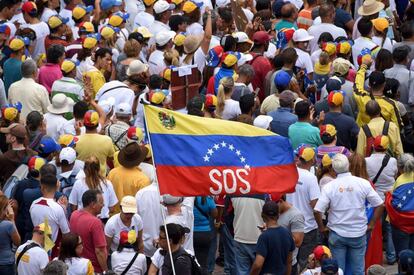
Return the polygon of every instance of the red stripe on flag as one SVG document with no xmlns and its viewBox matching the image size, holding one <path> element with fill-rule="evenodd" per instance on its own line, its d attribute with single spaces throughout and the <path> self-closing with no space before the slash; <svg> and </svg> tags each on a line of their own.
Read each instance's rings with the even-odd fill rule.
<svg viewBox="0 0 414 275">
<path fill-rule="evenodd" d="M 385 201 L 385 205 L 391 224 L 395 226 L 402 231 L 408 234 L 413 234 L 414 232 L 414 211 L 406 212 L 401 212 L 395 209 L 392 204 L 392 195 L 389 191 L 386 195 Z"/>
<path fill-rule="evenodd" d="M 298 178 L 297 168 L 293 163 L 287 165 L 283 165 L 264 167 L 249 167 L 245 168 L 239 167 L 214 167 L 210 166 L 196 167 L 157 165 L 156 170 L 161 194 L 169 194 L 177 196 L 196 196 L 226 194 L 236 195 L 251 194 L 282 193 L 289 193 L 294 191 Z"/>
</svg>

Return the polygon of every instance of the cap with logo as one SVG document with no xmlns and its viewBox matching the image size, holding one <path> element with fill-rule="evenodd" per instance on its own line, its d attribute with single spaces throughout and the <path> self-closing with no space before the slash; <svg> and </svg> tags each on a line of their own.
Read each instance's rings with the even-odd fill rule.
<svg viewBox="0 0 414 275">
<path fill-rule="evenodd" d="M 78 60 L 75 61 L 71 59 L 67 59 L 63 61 L 61 65 L 61 70 L 65 73 L 69 73 L 75 69 L 80 63 Z"/>
<path fill-rule="evenodd" d="M 337 54 L 346 54 L 350 53 L 351 50 L 353 45 L 354 44 L 352 40 L 346 40 L 344 41 L 338 42 L 336 46 Z"/>
<path fill-rule="evenodd" d="M 201 2 L 190 1 L 192 0 L 188 1 L 186 1 L 183 6 L 182 11 L 185 13 L 183 14 L 188 14 L 192 12 L 198 8 L 199 10 L 203 5 L 203 3 Z"/>
<path fill-rule="evenodd" d="M 204 104 L 205 108 L 211 109 L 215 109 L 213 108 L 217 107 L 217 100 L 218 100 L 216 96 L 212 94 L 207 94 L 205 98 Z"/>
<path fill-rule="evenodd" d="M 96 111 L 92 110 L 90 110 L 85 113 L 83 121 L 85 126 L 90 127 L 96 127 L 99 123 L 99 115 Z"/>
<path fill-rule="evenodd" d="M 109 19 L 108 24 L 115 27 L 119 27 L 119 26 L 127 21 L 129 17 L 129 13 L 117 12 L 113 14 L 109 17 Z"/>
<path fill-rule="evenodd" d="M 222 56 L 222 64 L 224 65 L 228 68 L 230 68 L 236 64 L 237 64 L 238 60 L 241 58 L 241 54 L 239 52 L 235 52 L 229 51 L 230 52 L 225 52 Z"/>
<path fill-rule="evenodd" d="M 322 158 L 321 163 L 323 167 L 327 167 L 331 165 L 332 165 L 332 159 L 334 155 L 335 154 L 330 153 L 328 154 L 324 154 Z"/>
<path fill-rule="evenodd" d="M 8 121 L 14 121 L 21 111 L 22 107 L 22 106 L 21 102 L 17 102 L 16 104 L 8 104 L 4 107 L 1 109 L 2 115 L 3 118 Z"/>
<path fill-rule="evenodd" d="M 81 5 L 77 5 L 72 11 L 72 17 L 76 20 L 78 20 L 85 16 L 87 14 L 91 13 L 93 10 L 93 6 L 89 5 L 90 6 Z"/>
<path fill-rule="evenodd" d="M 321 46 L 322 51 L 325 51 L 330 56 L 334 55 L 335 53 L 336 55 L 336 44 L 333 42 L 326 42 L 322 43 L 322 48 Z"/>
<path fill-rule="evenodd" d="M 75 162 L 76 158 L 76 151 L 71 147 L 66 147 L 62 149 L 59 154 L 59 158 L 61 162 L 63 161 L 67 161 L 68 164 L 72 164 Z"/>
<path fill-rule="evenodd" d="M 207 66 L 212 67 L 216 67 L 220 64 L 221 58 L 223 54 L 223 47 L 219 45 L 214 47 L 208 51 L 208 55 L 206 58 L 206 60 Z"/>
<path fill-rule="evenodd" d="M 51 15 L 53 16 L 49 17 L 48 22 L 49 27 L 52 29 L 58 28 L 60 26 L 69 22 L 69 18 L 64 18 L 59 15 Z"/>
<path fill-rule="evenodd" d="M 27 131 L 24 125 L 17 123 L 13 123 L 6 127 L 0 128 L 0 133 L 9 134 L 10 134 L 19 138 L 25 138 L 27 135 Z"/>
<path fill-rule="evenodd" d="M 159 0 L 154 4 L 153 9 L 156 14 L 160 14 L 164 12 L 169 10 L 173 10 L 175 8 L 174 4 L 169 4 L 167 1 L 163 0 Z"/>
<path fill-rule="evenodd" d="M 132 230 L 126 231 L 124 230 L 119 233 L 119 243 L 124 246 L 129 246 L 134 245 L 137 240 L 137 237 L 136 230 Z"/>
</svg>

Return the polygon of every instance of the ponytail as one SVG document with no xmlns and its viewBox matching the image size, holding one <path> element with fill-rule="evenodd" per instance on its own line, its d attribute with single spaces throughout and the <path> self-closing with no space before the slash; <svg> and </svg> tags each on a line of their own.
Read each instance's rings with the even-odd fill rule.
<svg viewBox="0 0 414 275">
<path fill-rule="evenodd" d="M 221 83 L 218 88 L 217 99 L 217 104 L 216 113 L 220 116 L 222 116 L 222 113 L 224 109 L 225 103 L 225 96 L 224 87 L 222 83 Z"/>
</svg>

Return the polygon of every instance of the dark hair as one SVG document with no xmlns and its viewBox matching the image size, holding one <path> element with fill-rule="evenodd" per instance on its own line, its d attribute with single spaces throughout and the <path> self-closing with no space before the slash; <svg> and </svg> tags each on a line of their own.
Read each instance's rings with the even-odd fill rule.
<svg viewBox="0 0 414 275">
<path fill-rule="evenodd" d="M 239 102 L 239 104 L 241 111 L 242 114 L 246 114 L 249 112 L 250 112 L 254 105 L 255 101 L 255 95 L 252 93 L 248 93 L 250 94 L 246 94 L 240 97 Z"/>
<path fill-rule="evenodd" d="M 97 196 L 102 193 L 100 190 L 96 189 L 88 189 L 82 196 L 82 203 L 84 208 L 89 206 L 93 203 L 96 203 L 97 201 Z"/>
<path fill-rule="evenodd" d="M 152 74 L 149 79 L 149 83 L 148 85 L 150 90 L 159 89 L 161 89 L 163 82 L 163 78 L 160 76 L 156 74 Z"/>
<path fill-rule="evenodd" d="M 271 1 L 269 0 L 257 0 L 256 3 L 256 9 L 257 11 L 266 10 L 271 8 Z"/>
<path fill-rule="evenodd" d="M 98 59 L 99 58 L 103 58 L 108 54 L 112 56 L 112 52 L 111 49 L 105 48 L 99 48 L 95 53 L 94 61 L 96 62 Z"/>
<path fill-rule="evenodd" d="M 193 23 L 198 22 L 200 21 L 201 13 L 200 9 L 198 8 L 196 8 L 196 9 L 189 13 L 185 15 L 187 19 L 189 24 Z"/>
<path fill-rule="evenodd" d="M 41 126 L 43 119 L 43 117 L 41 113 L 37 111 L 32 111 L 27 115 L 26 120 L 26 125 L 29 131 L 35 131 Z"/>
<path fill-rule="evenodd" d="M 295 11 L 295 6 L 293 4 L 289 3 L 285 5 L 284 5 L 281 10 L 281 14 L 282 18 L 290 18 L 293 14 Z"/>
<path fill-rule="evenodd" d="M 184 16 L 176 14 L 177 15 L 172 15 L 169 20 L 169 23 L 168 23 L 172 31 L 178 32 L 179 26 L 179 25 L 183 24 L 187 22 L 187 20 Z"/>
<path fill-rule="evenodd" d="M 135 40 L 141 44 L 145 43 L 145 39 L 141 33 L 137 32 L 133 32 L 129 34 L 128 39 L 129 40 Z"/>
<path fill-rule="evenodd" d="M 76 102 L 73 108 L 73 115 L 75 119 L 81 120 L 83 119 L 85 114 L 89 109 L 88 105 L 87 103 L 83 101 Z"/>
<path fill-rule="evenodd" d="M 327 32 L 323 32 L 318 39 L 318 44 L 319 44 L 323 42 L 333 42 L 334 40 L 334 39 L 331 33 Z"/>
<path fill-rule="evenodd" d="M 219 7 L 217 11 L 219 16 L 225 23 L 230 24 L 232 23 L 233 19 L 233 14 L 231 9 L 227 7 Z"/>
<path fill-rule="evenodd" d="M 335 137 L 335 135 L 333 136 L 331 136 L 327 133 L 323 133 L 325 134 L 321 135 L 321 139 L 323 143 L 324 144 L 328 144 L 334 141 Z"/>
<path fill-rule="evenodd" d="M 276 55 L 272 60 L 272 64 L 273 66 L 276 71 L 281 69 L 284 65 L 284 60 L 282 55 L 280 54 L 278 55 Z"/>
<path fill-rule="evenodd" d="M 204 113 L 202 109 L 204 100 L 199 95 L 194 97 L 188 101 L 187 106 L 188 114 L 197 116 L 204 117 Z"/>
<path fill-rule="evenodd" d="M 56 177 L 57 173 L 57 170 L 55 166 L 51 164 L 46 164 L 41 167 L 40 172 L 41 177 L 44 176 L 48 175 L 48 174 L 52 175 Z"/>
<path fill-rule="evenodd" d="M 310 109 L 311 105 L 309 101 L 307 100 L 303 100 L 298 102 L 297 102 L 295 106 L 295 113 L 298 117 L 299 119 L 303 119 L 310 115 Z"/>
<path fill-rule="evenodd" d="M 335 6 L 331 3 L 328 3 L 321 5 L 319 9 L 319 15 L 321 18 L 325 18 L 330 15 L 330 13 L 334 12 L 335 10 Z"/>
<path fill-rule="evenodd" d="M 411 5 L 406 9 L 405 14 L 405 18 L 406 22 L 410 22 L 410 21 L 414 20 L 414 5 Z"/>
<path fill-rule="evenodd" d="M 220 44 L 223 48 L 223 52 L 234 51 L 236 50 L 237 44 L 237 38 L 229 34 L 228 34 L 224 36 L 223 36 L 220 41 Z"/>
<path fill-rule="evenodd" d="M 91 49 L 83 48 L 78 52 L 77 59 L 77 60 L 82 61 L 86 60 L 86 58 L 91 56 L 92 55 L 92 51 Z"/>
<path fill-rule="evenodd" d="M 370 117 L 376 117 L 381 114 L 381 108 L 377 101 L 375 100 L 371 100 L 367 102 L 365 106 L 366 114 Z"/>
<path fill-rule="evenodd" d="M 376 58 L 375 61 L 375 70 L 383 72 L 385 70 L 393 67 L 393 58 L 392 60 L 393 55 L 389 50 L 385 49 L 381 49 L 378 53 Z"/>
<path fill-rule="evenodd" d="M 404 22 L 401 26 L 400 28 L 401 34 L 404 39 L 410 39 L 414 34 L 414 22 Z"/>
<path fill-rule="evenodd" d="M 281 53 L 284 65 L 289 64 L 294 64 L 296 61 L 298 57 L 296 50 L 293 48 L 287 48 L 283 50 L 282 53 Z"/>
<path fill-rule="evenodd" d="M 69 259 L 73 257 L 78 257 L 78 255 L 76 255 L 76 249 L 78 245 L 79 237 L 79 235 L 75 233 L 71 232 L 69 232 L 69 233 L 62 236 L 61 245 L 58 259 L 64 262 L 65 262 L 66 259 Z"/>
<path fill-rule="evenodd" d="M 373 27 L 373 23 L 368 19 L 363 17 L 363 18 L 360 19 L 357 25 L 357 28 L 359 32 L 360 32 L 362 36 L 366 37 L 367 36 L 371 33 Z"/>
<path fill-rule="evenodd" d="M 1 0 L 0 3 L 0 12 L 5 8 L 9 8 L 9 9 L 13 7 L 15 5 L 21 2 L 20 0 Z"/>
<path fill-rule="evenodd" d="M 383 72 L 381 71 L 373 71 L 370 75 L 368 81 L 370 87 L 374 90 L 379 90 L 385 82 L 385 76 Z"/>
<path fill-rule="evenodd" d="M 58 44 L 52 44 L 47 50 L 46 58 L 48 63 L 57 64 L 59 63 L 59 58 L 61 58 L 65 53 L 65 49 L 62 45 Z"/>
<path fill-rule="evenodd" d="M 397 94 L 400 84 L 398 80 L 393 78 L 386 78 L 386 84 L 384 90 L 384 95 L 389 98 L 394 99 L 396 98 Z"/>
<path fill-rule="evenodd" d="M 49 190 L 51 190 L 57 188 L 57 183 L 58 181 L 56 176 L 52 174 L 48 173 L 49 174 L 41 175 L 40 180 L 40 184 L 44 186 Z"/>
<path fill-rule="evenodd" d="M 410 48 L 407 46 L 401 46 L 394 49 L 392 54 L 392 58 L 396 63 L 400 63 L 405 62 L 410 52 Z"/>
<path fill-rule="evenodd" d="M 181 225 L 172 223 L 170 223 L 166 225 L 169 239 L 171 240 L 173 244 L 179 244 L 182 238 L 185 234 L 184 229 Z M 162 224 L 162 226 L 160 226 L 160 233 L 161 231 L 165 233 L 165 228 Z"/>
</svg>

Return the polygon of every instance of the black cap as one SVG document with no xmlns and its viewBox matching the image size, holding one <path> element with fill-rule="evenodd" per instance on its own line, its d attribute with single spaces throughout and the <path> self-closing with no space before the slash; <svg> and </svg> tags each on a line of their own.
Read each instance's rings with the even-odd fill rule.
<svg viewBox="0 0 414 275">
<path fill-rule="evenodd" d="M 383 72 L 375 71 L 371 73 L 369 77 L 369 85 L 372 87 L 376 87 L 385 83 L 385 76 Z"/>
<path fill-rule="evenodd" d="M 262 214 L 272 217 L 280 215 L 279 214 L 279 208 L 277 203 L 273 201 L 267 201 L 264 205 L 262 209 Z"/>
<path fill-rule="evenodd" d="M 324 274 L 328 275 L 333 274 L 331 275 L 337 274 L 339 267 L 338 269 L 338 264 L 336 260 L 334 259 L 325 259 L 322 261 L 321 270 Z"/>
<path fill-rule="evenodd" d="M 129 33 L 128 40 L 129 40 L 133 39 L 140 43 L 141 45 L 145 40 L 142 34 L 138 32 L 134 32 L 130 34 Z"/>
<path fill-rule="evenodd" d="M 329 78 L 326 83 L 326 89 L 328 93 L 335 90 L 341 90 L 341 88 L 342 84 L 340 79 L 336 78 Z"/>
</svg>

